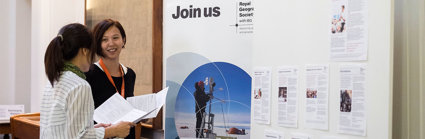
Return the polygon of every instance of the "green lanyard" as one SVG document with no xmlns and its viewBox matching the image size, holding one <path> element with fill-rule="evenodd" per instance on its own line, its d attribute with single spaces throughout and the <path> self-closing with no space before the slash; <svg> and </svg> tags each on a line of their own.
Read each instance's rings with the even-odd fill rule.
<svg viewBox="0 0 425 139">
<path fill-rule="evenodd" d="M 64 67 L 64 71 L 70 71 L 74 73 L 83 79 L 86 79 L 86 77 L 84 73 L 76 66 L 73 64 L 69 62 L 65 62 Z"/>
</svg>

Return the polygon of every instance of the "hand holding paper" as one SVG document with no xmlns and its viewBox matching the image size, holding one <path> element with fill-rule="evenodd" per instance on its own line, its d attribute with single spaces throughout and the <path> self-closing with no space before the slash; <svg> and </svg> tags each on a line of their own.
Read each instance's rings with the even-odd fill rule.
<svg viewBox="0 0 425 139">
<path fill-rule="evenodd" d="M 99 123 L 110 123 L 114 124 L 122 121 L 126 121 L 136 123 L 143 119 L 154 118 L 158 113 L 161 107 L 164 105 L 167 92 L 168 92 L 168 87 L 155 94 L 151 94 L 132 97 L 127 98 L 127 101 L 117 93 L 112 96 L 94 111 L 94 120 Z"/>
</svg>

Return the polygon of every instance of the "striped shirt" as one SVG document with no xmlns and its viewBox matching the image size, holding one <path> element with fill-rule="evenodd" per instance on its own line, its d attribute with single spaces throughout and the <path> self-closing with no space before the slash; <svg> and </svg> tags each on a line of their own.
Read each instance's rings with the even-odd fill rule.
<svg viewBox="0 0 425 139">
<path fill-rule="evenodd" d="M 104 128 L 94 128 L 93 122 L 94 104 L 90 86 L 86 81 L 70 71 L 64 71 L 57 82 L 54 82 L 54 86 L 53 88 L 49 82 L 46 87 L 43 95 L 41 107 L 40 124 L 41 127 L 40 132 L 40 139 L 65 139 L 88 138 L 103 138 L 105 130 Z"/>
</svg>

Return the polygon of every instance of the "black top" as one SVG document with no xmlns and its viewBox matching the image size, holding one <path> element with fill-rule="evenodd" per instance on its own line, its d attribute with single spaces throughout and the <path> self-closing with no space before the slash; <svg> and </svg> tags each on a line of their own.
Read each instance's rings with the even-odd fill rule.
<svg viewBox="0 0 425 139">
<path fill-rule="evenodd" d="M 87 82 L 91 85 L 92 92 L 95 108 L 99 107 L 99 106 L 117 92 L 116 91 L 115 87 L 110 82 L 104 71 L 100 69 L 97 65 L 93 64 L 92 64 L 89 71 L 85 73 Z M 125 98 L 129 97 L 134 96 L 134 87 L 136 75 L 134 71 L 130 68 L 127 67 L 127 71 L 124 76 L 125 88 Z M 122 81 L 122 77 L 115 77 L 111 76 L 116 86 L 119 93 L 120 95 L 121 93 Z M 132 127 L 129 134 L 125 139 L 134 139 L 135 137 L 135 129 L 136 128 Z"/>
<path fill-rule="evenodd" d="M 85 73 L 87 82 L 90 84 L 92 91 L 95 108 L 99 106 L 115 93 L 116 93 L 116 89 L 115 88 L 109 80 L 104 71 L 100 69 L 97 65 L 93 64 L 92 64 L 89 71 Z M 129 97 L 134 96 L 134 87 L 136 75 L 134 71 L 130 68 L 127 67 L 127 71 L 124 76 L 125 88 L 125 98 Z M 114 77 L 112 76 L 114 82 L 116 86 L 119 93 L 121 94 L 122 81 L 122 77 Z"/>
<path fill-rule="evenodd" d="M 205 112 L 206 104 L 210 99 L 210 96 L 206 94 L 205 93 L 205 92 L 201 90 L 197 90 L 194 92 L 195 102 L 196 100 L 195 109 L 196 114 L 203 114 L 201 113 Z"/>
</svg>

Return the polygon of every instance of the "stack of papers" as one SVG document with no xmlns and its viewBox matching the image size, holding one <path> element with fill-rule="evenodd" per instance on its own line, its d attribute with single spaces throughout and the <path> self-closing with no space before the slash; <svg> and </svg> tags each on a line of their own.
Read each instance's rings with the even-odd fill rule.
<svg viewBox="0 0 425 139">
<path fill-rule="evenodd" d="M 154 118 L 158 113 L 160 109 L 165 103 L 166 96 L 168 91 L 168 87 L 155 94 L 150 94 L 138 96 L 130 97 L 126 100 L 121 96 L 117 92 L 106 101 L 97 108 L 94 112 L 94 120 L 98 123 L 110 123 L 115 124 L 121 121 L 125 121 L 130 122 L 137 123 L 144 119 Z"/>
</svg>

